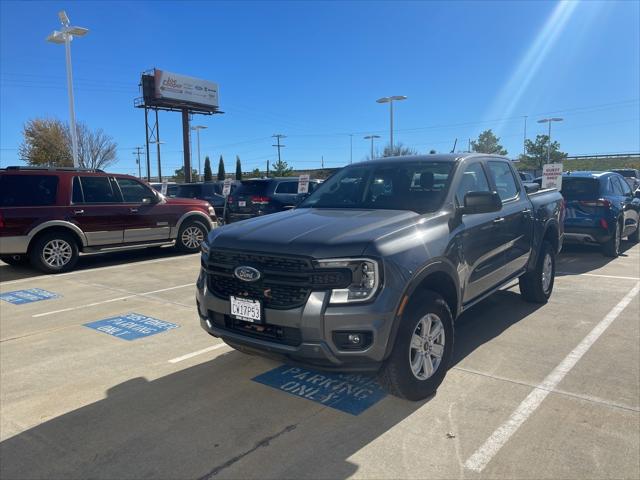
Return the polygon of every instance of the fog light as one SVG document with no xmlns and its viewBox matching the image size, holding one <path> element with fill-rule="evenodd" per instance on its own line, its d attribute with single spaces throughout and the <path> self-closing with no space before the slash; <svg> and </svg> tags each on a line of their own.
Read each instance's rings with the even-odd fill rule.
<svg viewBox="0 0 640 480">
<path fill-rule="evenodd" d="M 372 332 L 351 332 L 333 332 L 333 340 L 338 349 L 343 350 L 363 350 L 367 348 L 372 344 Z"/>
<path fill-rule="evenodd" d="M 349 334 L 348 337 L 348 341 L 352 344 L 357 345 L 361 343 L 361 338 L 359 334 Z"/>
</svg>

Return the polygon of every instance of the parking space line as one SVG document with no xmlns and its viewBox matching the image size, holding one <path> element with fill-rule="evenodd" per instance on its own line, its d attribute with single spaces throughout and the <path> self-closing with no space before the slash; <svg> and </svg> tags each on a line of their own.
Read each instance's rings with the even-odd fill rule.
<svg viewBox="0 0 640 480">
<path fill-rule="evenodd" d="M 37 276 L 2 282 L 0 282 L 0 285 L 6 285 L 36 281 L 42 279 L 63 277 L 73 275 L 98 271 L 103 271 L 112 269 L 125 268 L 131 266 L 150 264 L 174 260 L 184 259 L 186 257 L 190 257 L 195 254 L 189 255 L 181 255 L 157 259 L 153 259 L 141 261 L 101 267 L 96 267 L 87 269 L 75 270 L 71 272 L 56 274 L 45 274 Z"/>
<path fill-rule="evenodd" d="M 607 275 L 600 274 L 578 273 L 559 271 L 555 273 L 559 275 L 576 276 L 582 276 L 597 277 L 604 278 L 619 279 L 623 279 L 639 281 L 640 277 L 621 276 Z"/>
<path fill-rule="evenodd" d="M 72 311 L 104 304 L 127 299 L 139 296 L 144 296 L 167 291 L 168 291 L 195 285 L 192 283 L 186 284 L 152 291 L 133 294 L 103 301 L 66 308 L 32 315 L 32 319 L 64 312 Z"/>
<path fill-rule="evenodd" d="M 465 461 L 465 468 L 478 472 L 481 472 L 518 429 L 537 409 L 550 392 L 556 387 L 611 324 L 630 303 L 640 290 L 640 282 L 638 282 L 626 295 L 590 332 L 562 361 L 520 404 L 505 423 L 498 427 L 488 439 Z"/>
<path fill-rule="evenodd" d="M 226 343 L 220 343 L 188 354 L 168 360 L 169 363 L 176 363 L 192 358 L 196 356 L 228 346 Z"/>
</svg>

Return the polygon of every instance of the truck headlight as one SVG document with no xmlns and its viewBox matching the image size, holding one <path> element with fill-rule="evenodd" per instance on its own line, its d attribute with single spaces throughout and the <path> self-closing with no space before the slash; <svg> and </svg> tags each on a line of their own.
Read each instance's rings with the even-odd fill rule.
<svg viewBox="0 0 640 480">
<path fill-rule="evenodd" d="M 351 283 L 347 288 L 331 289 L 330 304 L 341 304 L 361 302 L 370 300 L 377 292 L 381 282 L 379 265 L 376 260 L 370 259 L 337 259 L 323 260 L 316 262 L 319 268 L 347 269 L 351 270 Z"/>
</svg>

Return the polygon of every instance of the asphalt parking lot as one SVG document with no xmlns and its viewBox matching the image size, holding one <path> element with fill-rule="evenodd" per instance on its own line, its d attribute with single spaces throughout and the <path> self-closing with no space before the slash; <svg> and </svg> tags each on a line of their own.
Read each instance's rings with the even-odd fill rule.
<svg viewBox="0 0 640 480">
<path fill-rule="evenodd" d="M 554 294 L 546 306 L 531 305 L 521 300 L 516 287 L 503 290 L 465 313 L 457 323 L 455 363 L 435 397 L 417 404 L 386 396 L 356 416 L 251 380 L 279 366 L 276 362 L 235 352 L 201 330 L 193 303 L 199 256 L 179 256 L 166 249 L 82 257 L 78 271 L 51 277 L 0 263 L 0 293 L 37 288 L 58 296 L 16 305 L 0 300 L 0 455 L 0 475 L 3 479 L 70 478 L 347 478 L 640 478 L 640 246 L 624 242 L 623 255 L 612 261 L 590 247 L 567 247 L 559 259 Z M 162 321 L 153 325 L 159 333 L 128 340 L 84 325 L 129 313 Z"/>
</svg>

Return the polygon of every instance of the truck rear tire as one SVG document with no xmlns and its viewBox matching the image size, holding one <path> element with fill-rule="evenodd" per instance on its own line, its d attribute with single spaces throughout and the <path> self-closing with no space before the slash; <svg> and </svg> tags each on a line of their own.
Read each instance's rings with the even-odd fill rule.
<svg viewBox="0 0 640 480">
<path fill-rule="evenodd" d="M 79 255 L 78 247 L 76 240 L 72 234 L 61 231 L 55 231 L 50 233 L 46 233 L 36 239 L 30 250 L 29 254 L 31 263 L 33 267 L 45 273 L 51 274 L 60 273 L 72 270 L 78 261 Z"/>
<path fill-rule="evenodd" d="M 520 293 L 527 302 L 546 304 L 550 297 L 553 289 L 555 274 L 555 250 L 549 242 L 544 241 L 538 256 L 535 269 L 526 273 L 519 278 L 519 285 Z"/>
<path fill-rule="evenodd" d="M 414 304 L 401 320 L 393 349 L 379 374 L 379 380 L 389 393 L 404 399 L 415 401 L 426 399 L 434 394 L 446 375 L 452 355 L 454 341 L 453 318 L 448 305 L 442 297 L 433 291 L 420 292 L 419 304 Z"/>
</svg>

